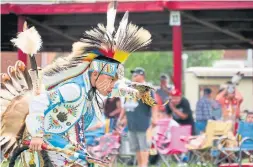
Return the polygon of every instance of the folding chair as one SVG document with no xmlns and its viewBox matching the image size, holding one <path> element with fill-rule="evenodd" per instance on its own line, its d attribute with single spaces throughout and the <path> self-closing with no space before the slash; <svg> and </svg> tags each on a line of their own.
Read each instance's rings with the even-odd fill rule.
<svg viewBox="0 0 253 167">
<path fill-rule="evenodd" d="M 249 156 L 249 159 L 252 164 L 251 163 L 252 167 L 253 165 L 253 123 L 240 122 L 239 125 L 238 133 L 242 140 L 241 141 L 239 145 L 240 149 L 239 153 L 239 157 L 240 167 L 242 164 L 242 153 L 244 153 Z"/>
<path fill-rule="evenodd" d="M 174 126 L 169 129 L 169 120 L 163 120 L 158 122 L 157 126 L 157 130 L 155 135 L 153 138 L 153 144 L 156 149 L 157 149 L 158 153 L 160 156 L 162 161 L 167 167 L 170 166 L 167 158 L 173 158 L 170 156 L 174 156 L 174 157 L 180 164 L 181 160 L 178 156 L 180 154 L 185 153 L 188 151 L 185 146 L 185 141 L 181 139 L 187 137 L 191 136 L 191 126 L 180 126 L 178 127 Z"/>
<path fill-rule="evenodd" d="M 133 162 L 133 165 L 136 165 L 137 163 L 136 156 L 135 158 L 136 154 L 130 150 L 130 144 L 129 139 L 127 134 L 123 134 L 122 136 L 121 134 L 121 143 L 119 151 L 119 154 L 116 161 L 116 167 L 118 166 L 118 162 L 119 164 L 120 162 L 121 166 L 126 167 L 128 166 L 128 164 Z"/>
<path fill-rule="evenodd" d="M 231 142 L 236 143 L 232 146 L 226 145 L 220 145 L 219 150 L 223 155 L 224 157 L 215 162 L 217 164 L 221 162 L 225 159 L 229 159 L 230 160 L 230 164 L 231 166 L 233 161 L 234 164 L 233 165 L 242 166 L 249 165 L 253 166 L 253 123 L 240 122 L 239 125 L 238 131 L 237 138 L 226 138 L 219 141 L 219 143 L 224 142 Z M 252 162 L 247 164 L 242 164 L 243 155 L 245 155 L 249 157 L 249 161 Z M 223 164 L 223 166 L 225 165 L 227 164 Z"/>
<path fill-rule="evenodd" d="M 230 133 L 232 132 L 232 122 L 228 121 L 227 122 L 219 121 L 209 120 L 207 124 L 207 125 L 205 133 L 198 136 L 192 136 L 192 137 L 188 139 L 188 143 L 186 146 L 192 153 L 190 160 L 190 162 L 197 163 L 205 163 L 210 162 L 213 158 L 211 154 L 211 150 L 216 150 L 215 146 L 212 144 L 214 144 L 216 140 L 220 139 L 222 137 L 226 136 Z"/>
</svg>

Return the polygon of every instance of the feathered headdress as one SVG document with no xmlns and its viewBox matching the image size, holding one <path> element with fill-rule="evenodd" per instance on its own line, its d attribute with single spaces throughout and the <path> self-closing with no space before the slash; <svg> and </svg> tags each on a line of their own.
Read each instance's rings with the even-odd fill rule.
<svg viewBox="0 0 253 167">
<path fill-rule="evenodd" d="M 73 44 L 72 54 L 67 57 L 57 59 L 53 64 L 44 69 L 44 73 L 45 77 L 60 75 L 61 72 L 67 74 L 65 73 L 71 69 L 76 68 L 79 74 L 75 73 L 78 75 L 85 70 L 96 57 L 101 56 L 109 58 L 114 60 L 119 63 L 123 63 L 128 57 L 131 53 L 146 46 L 151 43 L 151 35 L 148 31 L 133 24 L 128 22 L 128 12 L 125 13 L 121 21 L 117 30 L 116 31 L 114 25 L 116 14 L 116 10 L 117 2 L 111 2 L 108 7 L 107 16 L 107 25 L 97 24 L 99 25 L 95 28 L 84 32 L 84 37 L 80 41 Z M 102 69 L 108 70 L 104 72 L 109 75 L 111 74 L 115 74 L 115 70 L 119 69 L 117 65 L 110 66 L 107 61 L 108 67 Z M 95 69 L 93 70 L 101 69 L 105 63 L 102 61 L 94 64 Z"/>
<path fill-rule="evenodd" d="M 91 30 L 86 31 L 84 34 L 84 38 L 80 39 L 84 46 L 80 46 L 80 50 L 83 50 L 83 53 L 90 51 L 94 52 L 99 55 L 108 57 L 122 63 L 127 59 L 131 52 L 135 51 L 146 46 L 151 43 L 151 34 L 146 30 L 130 23 L 128 23 L 128 12 L 125 13 L 118 27 L 117 31 L 115 31 L 114 25 L 116 14 L 116 9 L 117 3 L 113 2 L 109 4 L 107 14 L 107 26 L 101 25 L 103 24 L 98 24 L 98 27 Z"/>
</svg>

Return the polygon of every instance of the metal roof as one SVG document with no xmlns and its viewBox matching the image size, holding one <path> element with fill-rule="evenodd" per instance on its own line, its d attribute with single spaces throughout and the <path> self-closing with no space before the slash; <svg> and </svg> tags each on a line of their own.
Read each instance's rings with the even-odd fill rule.
<svg viewBox="0 0 253 167">
<path fill-rule="evenodd" d="M 183 40 L 183 50 L 190 50 L 225 49 L 241 49 L 252 48 L 253 42 L 253 2 L 233 2 L 227 3 L 213 2 L 185 1 L 187 2 L 170 1 L 166 2 L 158 1 L 143 1 L 139 2 L 120 2 L 118 8 L 119 13 L 117 16 L 117 22 L 121 19 L 124 11 L 129 10 L 130 12 L 129 20 L 138 25 L 144 27 L 149 30 L 153 36 L 153 42 L 148 50 L 153 51 L 172 50 L 172 27 L 169 26 L 169 10 L 181 10 L 182 18 Z M 1 51 L 12 51 L 17 50 L 10 44 L 10 39 L 16 36 L 17 30 L 17 15 L 21 15 L 25 17 L 29 25 L 35 25 L 43 39 L 43 51 L 70 51 L 73 42 L 79 40 L 82 36 L 83 32 L 97 25 L 97 23 L 106 23 L 106 17 L 105 13 L 107 8 L 107 3 L 96 3 L 83 4 L 77 3 L 67 4 L 39 5 L 1 4 L 2 14 L 1 29 L 2 32 Z"/>
</svg>

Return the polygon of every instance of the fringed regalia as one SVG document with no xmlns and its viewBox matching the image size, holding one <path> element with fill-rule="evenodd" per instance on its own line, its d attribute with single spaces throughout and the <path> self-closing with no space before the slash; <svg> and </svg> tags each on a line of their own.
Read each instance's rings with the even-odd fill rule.
<svg viewBox="0 0 253 167">
<path fill-rule="evenodd" d="M 99 92 L 91 84 L 90 79 L 90 75 L 93 71 L 113 77 L 121 79 L 124 75 L 124 68 L 122 64 L 131 53 L 146 46 L 151 42 L 151 34 L 146 30 L 128 22 L 128 12 L 126 12 L 118 27 L 117 31 L 115 31 L 114 22 L 116 15 L 116 2 L 109 4 L 107 15 L 107 26 L 98 23 L 98 27 L 85 32 L 83 37 L 80 41 L 73 44 L 73 51 L 68 57 L 60 58 L 45 68 L 41 70 L 37 68 L 34 55 L 40 46 L 34 46 L 34 51 L 24 52 L 31 55 L 32 69 L 29 74 L 23 62 L 18 61 L 15 67 L 9 67 L 8 74 L 2 74 L 1 93 L 1 104 L 3 105 L 1 117 L 2 121 L 1 136 L 1 142 L 2 154 L 13 163 L 13 157 L 19 155 L 25 145 L 34 137 L 43 137 L 45 143 L 42 147 L 47 150 L 36 152 L 27 150 L 22 153 L 21 156 L 23 166 L 56 166 L 60 167 L 77 165 L 86 166 L 90 163 L 95 163 L 107 165 L 108 155 L 113 154 L 119 146 L 117 135 L 110 134 L 109 139 L 102 128 L 87 133 L 88 128 L 105 121 L 98 98 Z M 136 98 L 137 90 L 122 86 L 116 86 L 108 97 L 123 96 L 130 98 Z M 21 48 L 29 49 L 24 43 L 19 41 L 19 38 L 26 36 L 28 32 L 38 37 L 35 28 L 33 27 L 19 34 L 18 38 L 13 40 L 14 44 Z M 105 148 L 101 148 L 101 143 L 107 143 Z M 28 43 L 29 47 L 33 46 Z"/>
</svg>

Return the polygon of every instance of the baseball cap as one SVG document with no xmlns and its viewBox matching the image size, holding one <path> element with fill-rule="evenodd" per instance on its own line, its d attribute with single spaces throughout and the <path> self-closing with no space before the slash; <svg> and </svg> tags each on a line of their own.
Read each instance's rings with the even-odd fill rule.
<svg viewBox="0 0 253 167">
<path fill-rule="evenodd" d="M 174 89 L 170 91 L 170 95 L 173 96 L 181 96 L 182 95 L 181 91 L 177 89 Z"/>
<path fill-rule="evenodd" d="M 140 67 L 139 67 L 134 68 L 136 69 L 129 71 L 133 74 L 145 75 L 145 70 L 144 69 Z"/>
<path fill-rule="evenodd" d="M 169 77 L 165 74 L 161 74 L 160 76 L 160 80 L 167 80 L 168 78 Z"/>
</svg>

